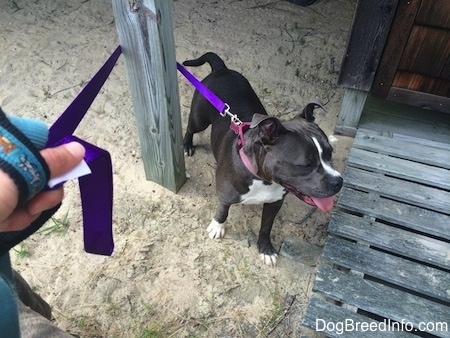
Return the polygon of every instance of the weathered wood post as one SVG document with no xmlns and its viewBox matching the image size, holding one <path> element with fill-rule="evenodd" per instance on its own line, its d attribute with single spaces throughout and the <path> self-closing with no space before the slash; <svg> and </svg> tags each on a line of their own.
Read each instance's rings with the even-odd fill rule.
<svg viewBox="0 0 450 338">
<path fill-rule="evenodd" d="M 125 60 L 129 88 L 131 94 L 140 142 L 141 152 L 147 179 L 155 182 L 175 192 L 179 190 L 186 181 L 185 165 L 182 144 L 181 119 L 178 87 L 176 69 L 175 47 L 172 20 L 172 0 L 112 0 L 115 19 L 121 45 Z"/>
<path fill-rule="evenodd" d="M 341 67 L 338 84 L 346 88 L 339 116 L 336 125 L 334 132 L 350 136 L 355 136 L 359 121 L 368 95 L 370 91 L 376 74 L 386 41 L 388 37 L 391 25 L 394 18 L 399 0 L 384 0 L 372 1 L 358 0 L 353 20 L 352 27 Z"/>
</svg>

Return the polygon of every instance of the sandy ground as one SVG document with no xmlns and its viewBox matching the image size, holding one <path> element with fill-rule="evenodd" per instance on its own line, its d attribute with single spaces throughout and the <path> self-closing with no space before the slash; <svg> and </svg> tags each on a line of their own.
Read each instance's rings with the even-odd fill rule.
<svg viewBox="0 0 450 338">
<path fill-rule="evenodd" d="M 94 256 L 83 252 L 80 200 L 76 181 L 67 183 L 65 202 L 60 210 L 41 232 L 17 247 L 12 255 L 15 267 L 52 306 L 57 325 L 83 337 L 292 337 L 315 335 L 300 325 L 311 291 L 315 267 L 281 256 L 276 268 L 266 267 L 259 261 L 255 241 L 259 227 L 261 206 L 233 206 L 228 222 L 228 233 L 223 241 L 211 241 L 205 231 L 215 210 L 214 160 L 210 150 L 208 132 L 195 139 L 199 147 L 195 157 L 185 159 L 190 178 L 177 195 L 145 179 L 122 56 L 103 89 L 76 132 L 78 136 L 111 152 L 114 168 L 114 228 L 116 249 L 112 257 Z M 304 8 L 282 1 L 234 1 L 184 0 L 174 2 L 174 26 L 177 58 L 180 62 L 212 50 L 222 56 L 230 68 L 240 71 L 248 78 L 270 114 L 284 118 L 292 117 L 310 100 L 317 97 L 326 103 L 327 112 L 318 111 L 316 120 L 327 134 L 332 134 L 344 91 L 336 83 L 356 0 L 320 0 L 312 6 Z M 0 104 L 7 113 L 41 119 L 51 124 L 66 107 L 119 43 L 110 1 L 40 0 L 5 0 L 0 2 Z M 318 211 L 301 223 L 311 208 L 289 195 L 272 231 L 274 245 L 279 248 L 285 237 L 290 236 L 311 244 L 323 246 L 329 215 Z M 180 76 L 179 81 L 183 126 L 186 121 L 193 90 Z M 342 172 L 351 140 L 339 137 L 335 153 L 335 165 Z M 194 70 L 199 77 L 205 76 L 210 69 L 205 67 Z"/>
</svg>

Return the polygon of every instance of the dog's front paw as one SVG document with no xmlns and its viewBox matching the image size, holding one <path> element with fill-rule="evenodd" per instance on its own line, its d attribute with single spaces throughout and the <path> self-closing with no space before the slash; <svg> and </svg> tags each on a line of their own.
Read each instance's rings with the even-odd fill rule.
<svg viewBox="0 0 450 338">
<path fill-rule="evenodd" d="M 209 225 L 207 229 L 208 233 L 208 236 L 212 239 L 220 239 L 224 237 L 225 233 L 225 224 L 223 223 L 219 223 L 215 220 L 213 219 Z"/>
<path fill-rule="evenodd" d="M 262 253 L 261 252 L 259 256 L 261 261 L 262 262 L 267 265 L 272 266 L 276 266 L 277 260 L 278 255 L 275 253 L 270 255 Z"/>
<path fill-rule="evenodd" d="M 259 238 L 257 245 L 258 245 L 258 249 L 260 254 L 259 256 L 261 261 L 265 264 L 271 266 L 275 266 L 277 262 L 277 259 L 278 255 L 272 244 L 270 240 L 265 240 L 261 238 Z"/>
</svg>

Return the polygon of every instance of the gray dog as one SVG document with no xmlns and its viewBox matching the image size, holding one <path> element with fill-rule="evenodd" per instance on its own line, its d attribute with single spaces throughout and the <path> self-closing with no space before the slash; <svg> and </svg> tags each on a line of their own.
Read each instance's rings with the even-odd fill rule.
<svg viewBox="0 0 450 338">
<path fill-rule="evenodd" d="M 193 135 L 204 130 L 211 124 L 211 145 L 217 163 L 216 176 L 216 186 L 219 202 L 214 218 L 207 229 L 210 238 L 223 239 L 225 232 L 225 223 L 231 204 L 264 204 L 258 246 L 261 260 L 268 265 L 276 265 L 277 253 L 269 239 L 274 220 L 282 205 L 286 195 L 289 191 L 307 203 L 327 212 L 333 207 L 333 196 L 340 191 L 343 181 L 341 175 L 331 165 L 332 148 L 325 134 L 314 121 L 313 110 L 319 103 L 310 103 L 303 110 L 301 114 L 288 121 L 282 121 L 274 117 L 268 116 L 265 109 L 246 78 L 238 72 L 228 69 L 220 57 L 213 53 L 207 53 L 197 59 L 183 62 L 187 66 L 198 66 L 209 63 L 213 71 L 201 82 L 231 107 L 232 113 L 237 115 L 241 121 L 251 121 L 242 140 L 238 138 L 234 131 L 230 129 L 230 119 L 221 117 L 213 106 L 197 91 L 194 95 L 186 133 L 184 139 L 184 148 L 186 155 L 192 156 L 194 152 Z"/>
</svg>

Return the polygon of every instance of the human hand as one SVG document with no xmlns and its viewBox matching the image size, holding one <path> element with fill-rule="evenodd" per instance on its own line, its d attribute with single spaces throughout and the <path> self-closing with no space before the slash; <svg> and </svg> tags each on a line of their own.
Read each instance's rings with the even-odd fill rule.
<svg viewBox="0 0 450 338">
<path fill-rule="evenodd" d="M 25 228 L 38 218 L 43 211 L 50 209 L 61 202 L 64 194 L 62 186 L 54 190 L 46 191 L 38 193 L 23 206 L 17 208 L 19 194 L 17 187 L 12 179 L 7 174 L 0 170 L 0 232 L 5 231 L 18 231 Z M 51 178 L 59 176 L 66 173 L 78 165 L 83 158 L 85 153 L 84 147 L 76 141 L 53 148 L 43 149 L 40 153 L 46 162 L 50 170 Z"/>
</svg>

